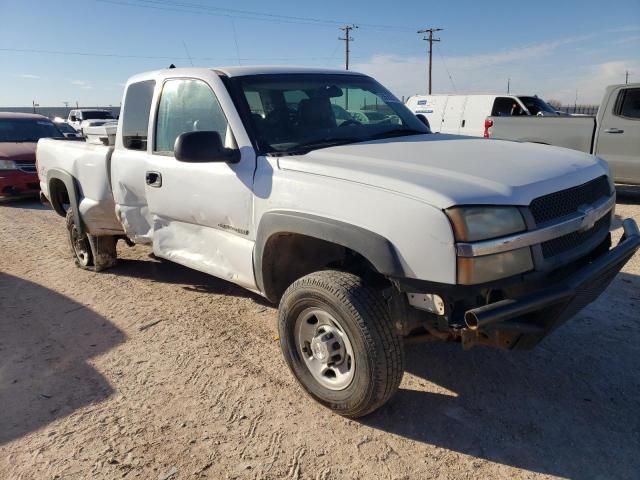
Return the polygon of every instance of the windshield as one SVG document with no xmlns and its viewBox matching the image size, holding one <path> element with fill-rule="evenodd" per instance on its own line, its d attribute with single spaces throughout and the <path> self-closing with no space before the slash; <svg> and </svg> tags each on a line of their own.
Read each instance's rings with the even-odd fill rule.
<svg viewBox="0 0 640 480">
<path fill-rule="evenodd" d="M 557 115 L 557 112 L 553 108 L 540 98 L 536 97 L 518 97 L 532 115 L 546 114 L 547 115 Z"/>
<path fill-rule="evenodd" d="M 0 142 L 36 142 L 41 138 L 59 138 L 63 137 L 60 131 L 51 121 L 44 119 L 40 120 L 30 119 L 0 119 Z"/>
<path fill-rule="evenodd" d="M 325 74 L 278 74 L 240 77 L 230 79 L 237 87 L 236 94 L 249 112 L 245 121 L 257 142 L 261 153 L 281 154 L 290 153 L 305 153 L 311 150 L 330 146 L 396 136 L 429 133 L 428 128 L 413 115 L 396 97 L 374 80 L 368 77 L 357 75 Z"/>
<path fill-rule="evenodd" d="M 55 123 L 55 125 L 61 132 L 66 133 L 77 133 L 75 129 L 68 124 L 63 122 L 59 122 L 61 123 Z"/>
<path fill-rule="evenodd" d="M 85 111 L 81 113 L 84 120 L 97 119 L 114 119 L 114 118 L 111 112 L 105 111 Z"/>
</svg>

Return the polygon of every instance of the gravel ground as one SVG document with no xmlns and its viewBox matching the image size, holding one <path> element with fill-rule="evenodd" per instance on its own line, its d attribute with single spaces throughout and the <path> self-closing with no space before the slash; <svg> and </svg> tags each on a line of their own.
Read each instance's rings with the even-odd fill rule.
<svg viewBox="0 0 640 480">
<path fill-rule="evenodd" d="M 37 479 L 134 478 L 173 480 L 189 478 L 289 479 L 566 478 L 639 478 L 640 467 L 640 255 L 636 255 L 602 297 L 532 352 L 508 353 L 479 347 L 465 353 L 454 344 L 428 344 L 409 347 L 406 373 L 398 395 L 381 410 L 357 422 L 335 416 L 306 397 L 288 372 L 278 349 L 275 309 L 258 297 L 228 283 L 149 256 L 149 248 L 119 246 L 120 264 L 112 270 L 97 274 L 76 269 L 67 250 L 63 219 L 33 201 L 0 203 L 0 479 Z M 640 199 L 627 197 L 618 205 L 618 214 L 640 219 Z"/>
</svg>

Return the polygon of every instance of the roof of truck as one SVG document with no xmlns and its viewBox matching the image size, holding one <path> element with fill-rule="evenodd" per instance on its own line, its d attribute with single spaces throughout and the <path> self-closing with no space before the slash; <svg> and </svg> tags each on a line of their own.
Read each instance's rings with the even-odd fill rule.
<svg viewBox="0 0 640 480">
<path fill-rule="evenodd" d="M 365 76 L 364 74 L 352 71 L 309 67 L 283 66 L 230 66 L 228 67 L 213 67 L 207 68 L 191 67 L 167 69 L 144 72 L 133 76 L 129 78 L 128 83 L 151 79 L 160 75 L 165 75 L 169 72 L 178 75 L 196 75 L 201 74 L 205 71 L 213 71 L 228 77 L 235 77 L 255 75 L 282 74 L 339 74 L 358 75 Z"/>
<path fill-rule="evenodd" d="M 260 65 L 256 66 L 241 66 L 219 67 L 213 68 L 213 70 L 223 73 L 229 77 L 233 77 L 253 75 L 276 74 L 293 74 L 297 73 L 326 74 L 339 74 L 364 75 L 357 72 L 342 70 L 311 67 L 289 66 L 279 66 Z"/>
</svg>

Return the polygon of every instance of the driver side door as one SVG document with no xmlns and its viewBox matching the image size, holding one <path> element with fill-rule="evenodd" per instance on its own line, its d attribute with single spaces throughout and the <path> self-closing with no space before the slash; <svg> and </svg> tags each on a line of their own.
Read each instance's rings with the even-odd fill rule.
<svg viewBox="0 0 640 480">
<path fill-rule="evenodd" d="M 161 86 L 153 126 L 153 140 L 146 164 L 146 196 L 152 221 L 154 254 L 159 256 L 227 280 L 250 289 L 256 289 L 252 262 L 254 233 L 252 227 L 253 181 L 256 158 L 252 148 L 239 148 L 230 124 L 215 91 L 225 89 L 217 76 L 206 80 L 190 78 L 166 78 Z M 240 149 L 240 159 L 237 163 L 209 162 L 194 163 L 178 161 L 174 154 L 174 146 L 177 138 L 183 133 L 195 131 L 214 131 L 219 134 L 226 148 Z"/>
</svg>

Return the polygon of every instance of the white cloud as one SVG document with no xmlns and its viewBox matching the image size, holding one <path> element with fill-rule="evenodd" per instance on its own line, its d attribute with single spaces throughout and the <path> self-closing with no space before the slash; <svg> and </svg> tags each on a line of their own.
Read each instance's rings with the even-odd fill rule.
<svg viewBox="0 0 640 480">
<path fill-rule="evenodd" d="M 37 75 L 31 74 L 25 74 L 27 73 L 18 75 L 18 77 L 26 79 L 40 79 L 41 77 Z"/>
<path fill-rule="evenodd" d="M 603 96 L 605 88 L 609 85 L 624 83 L 626 70 L 632 75 L 630 81 L 636 81 L 640 80 L 640 61 L 636 60 L 620 60 L 601 63 L 588 67 L 585 72 L 581 72 L 580 78 L 575 82 L 575 88 L 562 88 L 548 93 L 548 98 L 556 98 L 568 104 L 573 104 L 577 92 L 577 103 L 599 103 Z M 639 72 L 634 77 L 632 72 Z"/>
<path fill-rule="evenodd" d="M 624 82 L 624 71 L 637 72 L 640 81 L 640 67 L 635 59 L 593 63 L 594 55 L 584 49 L 585 41 L 596 38 L 597 32 L 582 36 L 571 37 L 543 43 L 512 48 L 503 51 L 442 58 L 437 49 L 434 53 L 434 67 L 433 71 L 434 93 L 506 93 L 507 79 L 511 79 L 512 92 L 540 95 L 544 98 L 551 98 L 570 103 L 574 103 L 576 87 L 578 91 L 578 101 L 584 103 L 599 103 L 607 84 Z M 398 96 L 407 96 L 426 92 L 427 64 L 426 56 L 405 56 L 390 54 L 373 55 L 368 61 L 353 65 L 354 70 L 370 74 L 392 90 Z"/>
<path fill-rule="evenodd" d="M 93 89 L 93 87 L 89 82 L 82 80 L 75 80 L 71 81 L 71 84 L 77 86 L 82 89 L 87 90 Z"/>
</svg>

